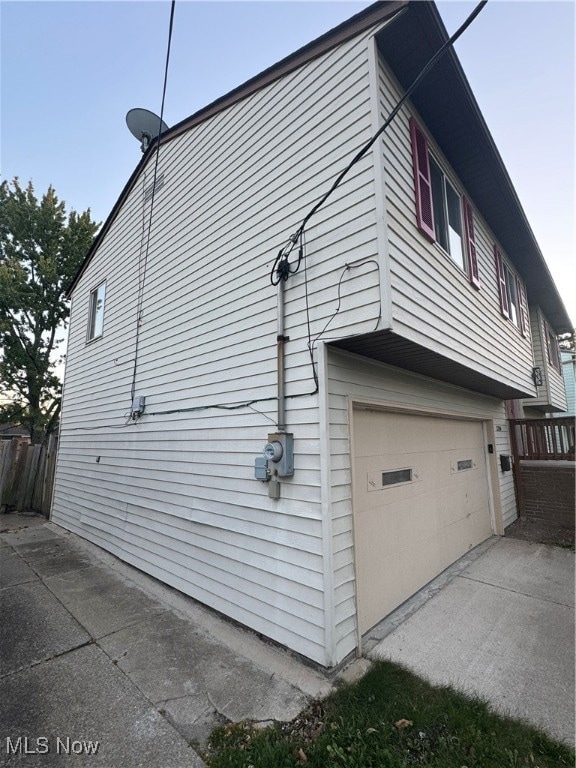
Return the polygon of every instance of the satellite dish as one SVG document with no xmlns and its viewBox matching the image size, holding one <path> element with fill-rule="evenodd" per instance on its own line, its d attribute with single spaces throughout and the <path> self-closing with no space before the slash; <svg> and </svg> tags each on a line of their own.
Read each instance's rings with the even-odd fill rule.
<svg viewBox="0 0 576 768">
<path fill-rule="evenodd" d="M 130 131 L 141 143 L 141 151 L 145 152 L 152 140 L 156 139 L 159 135 L 168 130 L 168 126 L 157 115 L 150 111 L 142 108 L 135 108 L 128 111 L 126 118 L 127 125 Z"/>
</svg>

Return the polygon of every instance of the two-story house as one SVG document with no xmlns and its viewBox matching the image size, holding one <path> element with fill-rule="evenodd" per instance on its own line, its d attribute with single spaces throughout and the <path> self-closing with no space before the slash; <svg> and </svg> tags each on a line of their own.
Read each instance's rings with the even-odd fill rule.
<svg viewBox="0 0 576 768">
<path fill-rule="evenodd" d="M 121 194 L 70 289 L 72 312 L 52 520 L 218 611 L 325 666 L 334 666 L 361 646 L 362 634 L 463 554 L 514 520 L 516 513 L 505 402 L 537 397 L 534 368 L 550 373 L 552 364 L 534 349 L 537 334 L 569 331 L 571 323 L 453 49 L 446 53 L 383 134 L 312 217 L 285 262 L 276 255 L 350 160 L 373 136 L 425 64 L 448 38 L 434 3 L 401 1 L 375 4 L 163 134 L 149 146 Z"/>
</svg>

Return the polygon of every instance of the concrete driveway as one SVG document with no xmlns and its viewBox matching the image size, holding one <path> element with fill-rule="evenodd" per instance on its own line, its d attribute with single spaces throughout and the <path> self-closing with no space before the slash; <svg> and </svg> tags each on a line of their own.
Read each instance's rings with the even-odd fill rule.
<svg viewBox="0 0 576 768">
<path fill-rule="evenodd" d="M 468 556 L 372 632 L 367 639 L 367 653 L 370 658 L 397 660 L 433 683 L 449 684 L 488 700 L 497 711 L 523 719 L 542 728 L 553 737 L 574 745 L 574 694 L 574 553 L 560 548 L 505 538 L 489 540 L 479 551 Z"/>
<path fill-rule="evenodd" d="M 291 720 L 312 699 L 326 695 L 332 688 L 331 680 L 280 649 L 223 620 L 186 597 L 118 560 L 113 556 L 37 516 L 2 515 L 0 537 L 0 766 L 24 763 L 29 766 L 87 765 L 105 768 L 200 768 L 203 764 L 194 749 L 219 722 L 245 720 Z M 365 655 L 398 660 L 434 682 L 449 682 L 488 699 L 498 709 L 540 725 L 556 738 L 574 742 L 574 554 L 560 549 L 496 537 L 462 559 L 371 632 L 366 640 Z M 368 665 L 361 659 L 346 672 L 348 680 Z M 99 745 L 96 753 L 90 754 L 90 743 Z"/>
<path fill-rule="evenodd" d="M 256 721 L 291 720 L 313 698 L 328 694 L 332 686 L 325 676 L 296 661 L 292 656 L 221 619 L 184 596 L 137 571 L 111 555 L 38 516 L 0 515 L 0 632 L 0 766 L 91 766 L 105 768 L 195 768 L 205 765 L 194 749 L 219 723 L 248 719 Z"/>
</svg>

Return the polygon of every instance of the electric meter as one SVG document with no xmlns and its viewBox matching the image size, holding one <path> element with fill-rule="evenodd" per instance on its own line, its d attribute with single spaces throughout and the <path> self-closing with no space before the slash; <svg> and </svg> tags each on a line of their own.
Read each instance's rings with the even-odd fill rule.
<svg viewBox="0 0 576 768">
<path fill-rule="evenodd" d="M 268 434 L 268 442 L 264 449 L 264 456 L 268 462 L 268 466 L 274 477 L 291 477 L 294 473 L 293 433 L 276 433 Z"/>
<path fill-rule="evenodd" d="M 264 449 L 264 455 L 267 460 L 274 462 L 279 462 L 282 457 L 284 452 L 282 444 L 278 440 L 274 440 L 267 443 Z"/>
</svg>

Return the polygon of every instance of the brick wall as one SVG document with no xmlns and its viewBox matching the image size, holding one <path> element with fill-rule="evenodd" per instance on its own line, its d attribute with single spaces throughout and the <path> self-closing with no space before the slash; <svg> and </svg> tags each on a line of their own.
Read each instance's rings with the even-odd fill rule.
<svg viewBox="0 0 576 768">
<path fill-rule="evenodd" d="M 524 503 L 523 515 L 530 518 L 536 518 L 553 522 L 565 526 L 574 527 L 576 496 L 575 492 L 576 472 L 574 462 L 539 461 L 535 462 L 521 461 L 520 466 L 520 473 Z"/>
</svg>

